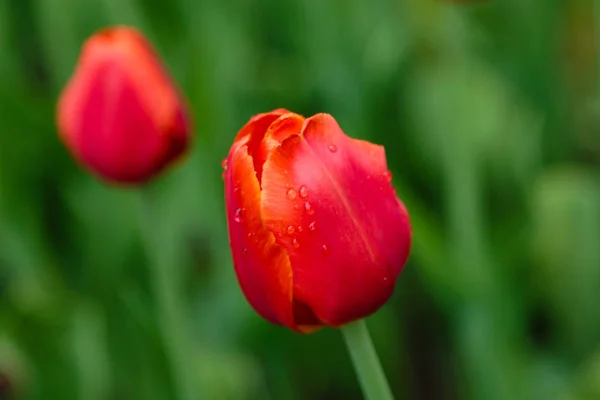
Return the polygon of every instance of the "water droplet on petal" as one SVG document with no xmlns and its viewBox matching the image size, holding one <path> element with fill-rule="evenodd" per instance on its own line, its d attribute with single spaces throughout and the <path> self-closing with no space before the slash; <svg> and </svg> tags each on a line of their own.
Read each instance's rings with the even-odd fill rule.
<svg viewBox="0 0 600 400">
<path fill-rule="evenodd" d="M 282 238 L 283 237 L 283 233 L 281 232 L 277 232 L 276 235 L 278 238 Z"/>
<path fill-rule="evenodd" d="M 367 175 L 366 178 L 366 180 L 370 180 L 371 179 L 371 175 Z"/>
<path fill-rule="evenodd" d="M 292 243 L 292 244 L 294 248 L 298 248 L 300 245 L 297 239 L 295 238 L 293 238 Z"/>
<path fill-rule="evenodd" d="M 287 199 L 292 200 L 294 200 L 297 196 L 296 190 L 289 188 L 286 194 Z"/>
<path fill-rule="evenodd" d="M 298 226 L 297 228 L 297 232 L 300 233 L 304 232 L 303 231 L 303 227 L 302 226 Z"/>
<path fill-rule="evenodd" d="M 243 213 L 244 209 L 238 208 L 235 212 L 235 216 L 234 218 L 235 222 L 240 223 L 243 221 Z"/>
<path fill-rule="evenodd" d="M 309 202 L 306 202 L 305 205 L 305 209 L 308 215 L 313 215 L 315 212 L 313 208 L 312 207 Z"/>
<path fill-rule="evenodd" d="M 292 234 L 296 231 L 295 230 L 294 226 L 291 226 L 291 225 L 287 227 L 287 233 L 291 235 Z"/>
<path fill-rule="evenodd" d="M 234 189 L 234 193 L 237 193 L 239 191 L 239 187 L 235 187 Z"/>
<path fill-rule="evenodd" d="M 243 248 L 242 253 L 243 256 L 246 256 L 248 251 L 247 248 Z"/>
<path fill-rule="evenodd" d="M 295 203 L 297 204 L 294 204 L 294 208 L 295 210 L 299 210 L 300 206 L 299 208 L 299 204 Z"/>
<path fill-rule="evenodd" d="M 222 168 L 226 171 L 228 166 L 228 159 L 226 158 L 224 159 L 223 159 L 221 164 Z"/>
<path fill-rule="evenodd" d="M 246 235 L 249 237 L 249 238 L 253 236 L 255 234 L 251 232 Z"/>
<path fill-rule="evenodd" d="M 328 146 L 329 151 L 332 153 L 338 152 L 337 151 L 337 146 L 333 144 L 332 144 Z"/>
<path fill-rule="evenodd" d="M 325 255 L 327 254 L 329 250 L 327 245 L 323 244 L 321 248 L 321 252 L 324 256 Z"/>
<path fill-rule="evenodd" d="M 386 181 L 390 182 L 392 179 L 392 175 L 390 171 L 388 170 L 389 171 L 385 171 L 383 175 L 386 180 Z"/>
<path fill-rule="evenodd" d="M 299 194 L 301 198 L 306 198 L 308 194 L 308 191 L 305 185 L 302 185 L 299 189 Z"/>
<path fill-rule="evenodd" d="M 386 281 L 388 280 L 388 277 L 384 277 L 383 280 Z"/>
<path fill-rule="evenodd" d="M 315 231 L 316 227 L 316 222 L 314 221 L 310 223 L 308 227 L 310 231 Z"/>
</svg>

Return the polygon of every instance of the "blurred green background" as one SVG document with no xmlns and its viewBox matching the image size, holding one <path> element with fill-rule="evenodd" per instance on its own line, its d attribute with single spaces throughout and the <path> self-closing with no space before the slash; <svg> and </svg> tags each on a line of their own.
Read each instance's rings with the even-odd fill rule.
<svg viewBox="0 0 600 400">
<path fill-rule="evenodd" d="M 600 400 L 600 64 L 600 3 L 586 0 L 491 0 L 446 2 L 429 0 L 306 0 L 285 2 L 272 0 L 0 0 L 0 399 L 176 399 L 362 399 L 340 332 L 328 329 L 305 337 L 264 322 L 247 305 L 235 280 L 228 246 L 220 165 L 236 133 L 251 115 L 281 106 L 308 116 L 321 111 L 333 114 L 347 134 L 384 145 L 398 192 L 410 211 L 414 230 L 413 252 L 392 300 L 367 322 L 397 399 L 531 399 Z M 97 28 L 115 23 L 135 24 L 154 42 L 186 94 L 193 110 L 196 137 L 190 157 L 150 186 L 147 194 L 105 186 L 78 168 L 57 139 L 54 122 L 56 98 L 72 71 L 81 43 Z"/>
</svg>

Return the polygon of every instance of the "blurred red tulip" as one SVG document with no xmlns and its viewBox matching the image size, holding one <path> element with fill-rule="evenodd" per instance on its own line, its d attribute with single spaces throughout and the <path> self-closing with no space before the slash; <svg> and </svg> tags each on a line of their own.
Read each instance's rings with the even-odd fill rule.
<svg viewBox="0 0 600 400">
<path fill-rule="evenodd" d="M 84 45 L 74 73 L 59 99 L 57 113 L 59 136 L 78 162 L 105 180 L 121 183 L 142 183 L 154 177 L 186 150 L 190 140 L 189 126 L 184 102 L 162 63 L 149 42 L 136 29 L 129 27 L 113 27 L 97 31 Z"/>
<path fill-rule="evenodd" d="M 347 137 L 332 116 L 320 113 L 308 119 L 281 109 L 255 116 L 239 132 L 224 164 L 225 193 L 231 249 L 235 268 L 240 285 L 248 301 L 261 316 L 273 323 L 286 326 L 298 332 L 309 333 L 323 326 L 337 327 L 372 314 L 386 302 L 393 292 L 396 280 L 408 257 L 411 241 L 411 230 L 407 211 L 392 187 L 383 147 Z"/>
</svg>

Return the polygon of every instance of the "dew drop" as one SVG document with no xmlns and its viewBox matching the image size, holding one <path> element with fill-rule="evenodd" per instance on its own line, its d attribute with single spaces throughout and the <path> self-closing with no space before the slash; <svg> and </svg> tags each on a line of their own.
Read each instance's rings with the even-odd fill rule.
<svg viewBox="0 0 600 400">
<path fill-rule="evenodd" d="M 297 228 L 297 232 L 300 233 L 304 232 L 303 231 L 303 227 L 299 225 Z"/>
<path fill-rule="evenodd" d="M 299 204 L 295 203 L 297 204 L 294 204 L 294 208 L 295 210 L 299 210 L 300 206 L 299 208 Z"/>
<path fill-rule="evenodd" d="M 323 244 L 321 248 L 321 252 L 324 256 L 325 255 L 327 254 L 329 250 L 327 245 Z"/>
<path fill-rule="evenodd" d="M 243 248 L 242 253 L 243 256 L 246 256 L 248 252 L 247 248 Z"/>
<path fill-rule="evenodd" d="M 338 152 L 337 151 L 337 146 L 333 144 L 332 144 L 328 146 L 329 151 L 332 153 Z"/>
<path fill-rule="evenodd" d="M 224 160 L 223 158 L 221 165 L 223 169 L 222 174 L 222 179 L 224 180 L 226 179 L 226 175 L 228 164 L 228 160 L 226 157 Z"/>
<path fill-rule="evenodd" d="M 392 175 L 390 171 L 388 170 L 389 171 L 385 171 L 383 175 L 386 180 L 386 181 L 391 182 L 392 178 Z"/>
<path fill-rule="evenodd" d="M 308 215 L 313 215 L 315 212 L 313 208 L 312 207 L 309 202 L 306 202 L 305 205 L 305 209 Z"/>
<path fill-rule="evenodd" d="M 283 233 L 281 232 L 277 232 L 276 235 L 278 238 L 282 238 L 283 237 Z"/>
<path fill-rule="evenodd" d="M 287 227 L 287 233 L 291 235 L 292 234 L 296 231 L 295 230 L 294 226 L 291 226 L 291 225 Z"/>
<path fill-rule="evenodd" d="M 290 188 L 289 190 L 288 188 L 286 195 L 287 199 L 292 200 L 294 200 L 297 196 L 297 194 L 295 190 Z"/>
<path fill-rule="evenodd" d="M 306 198 L 308 194 L 308 191 L 305 185 L 302 185 L 299 189 L 299 194 L 301 198 Z"/>
<path fill-rule="evenodd" d="M 308 225 L 309 230 L 311 231 L 315 231 L 316 227 L 316 222 L 314 221 L 312 222 Z"/>
<path fill-rule="evenodd" d="M 234 189 L 234 193 L 237 193 L 239 191 L 239 187 L 235 187 Z"/>
<path fill-rule="evenodd" d="M 243 213 L 244 209 L 238 208 L 235 212 L 235 216 L 234 218 L 235 222 L 240 223 L 243 221 Z"/>
<path fill-rule="evenodd" d="M 370 180 L 371 179 L 371 175 L 367 175 L 366 178 L 366 180 Z"/>
<path fill-rule="evenodd" d="M 387 275 L 386 277 L 383 278 L 384 281 L 387 281 L 388 279 Z"/>
<path fill-rule="evenodd" d="M 254 234 L 255 233 L 251 232 L 246 235 L 250 238 L 254 235 Z"/>
<path fill-rule="evenodd" d="M 297 239 L 295 238 L 293 238 L 292 243 L 293 247 L 295 248 L 299 248 L 300 245 Z"/>
</svg>

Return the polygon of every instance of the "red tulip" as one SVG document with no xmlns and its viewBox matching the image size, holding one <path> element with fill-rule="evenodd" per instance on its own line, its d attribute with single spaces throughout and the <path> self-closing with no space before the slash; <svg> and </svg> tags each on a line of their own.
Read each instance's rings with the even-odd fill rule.
<svg viewBox="0 0 600 400">
<path fill-rule="evenodd" d="M 142 183 L 157 175 L 187 149 L 190 139 L 186 110 L 180 95 L 161 61 L 149 42 L 132 27 L 113 27 L 98 31 L 84 44 L 74 73 L 59 99 L 57 113 L 59 136 L 76 160 L 85 167 L 106 180 L 121 183 Z"/>
<path fill-rule="evenodd" d="M 242 290 L 252 307 L 263 317 L 272 323 L 286 326 L 298 332 L 309 333 L 323 326 L 337 327 L 372 314 L 386 302 L 393 292 L 396 280 L 406 261 L 410 250 L 411 234 L 408 213 L 392 187 L 383 147 L 345 136 L 333 117 L 327 114 L 318 114 L 308 119 L 281 109 L 255 116 L 238 132 L 225 164 L 225 194 L 230 241 L 235 269 Z"/>
</svg>

